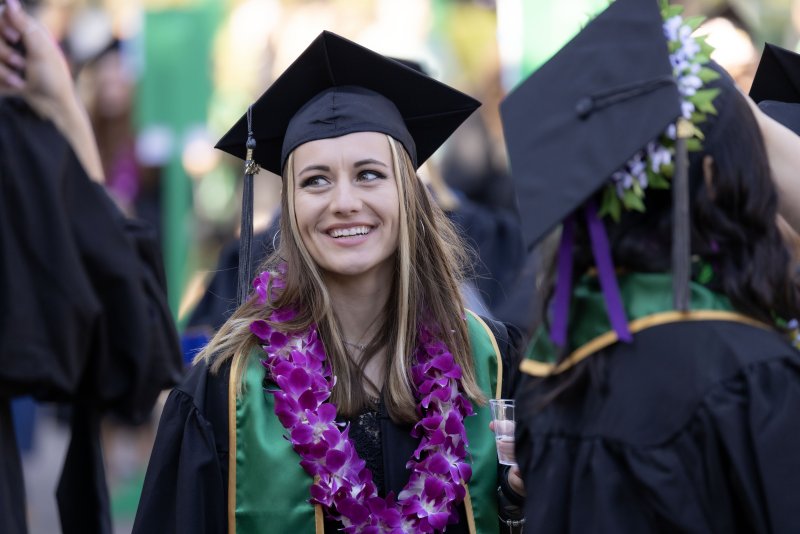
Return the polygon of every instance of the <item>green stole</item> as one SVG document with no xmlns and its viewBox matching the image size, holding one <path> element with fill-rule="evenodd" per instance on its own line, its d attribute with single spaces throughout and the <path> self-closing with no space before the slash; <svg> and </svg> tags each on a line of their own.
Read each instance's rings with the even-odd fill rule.
<svg viewBox="0 0 800 534">
<path fill-rule="evenodd" d="M 311 478 L 299 465 L 300 458 L 284 436 L 286 431 L 275 414 L 273 396 L 263 392 L 264 369 L 260 362 L 260 349 L 255 349 L 246 359 L 243 380 L 244 393 L 237 397 L 233 379 L 229 387 L 230 421 L 230 454 L 228 490 L 228 521 L 230 534 L 252 534 L 262 532 L 312 533 L 323 534 L 323 519 L 321 507 L 309 505 Z M 469 442 L 468 456 L 473 472 L 464 503 L 471 532 L 490 533 L 498 531 L 496 492 L 498 467 L 494 437 L 488 426 L 491 418 L 488 406 L 473 405 L 475 415 L 464 420 Z M 496 341 L 487 325 L 471 312 L 467 312 L 469 337 L 479 385 L 488 398 L 499 396 L 502 386 L 502 362 Z"/>
<path fill-rule="evenodd" d="M 672 276 L 664 273 L 631 273 L 617 277 L 623 304 L 633 334 L 646 328 L 677 321 L 722 320 L 745 323 L 767 328 L 764 324 L 734 311 L 729 299 L 696 282 L 690 282 L 690 312 L 674 312 L 672 296 Z M 544 328 L 540 328 L 535 334 L 519 370 L 536 377 L 565 371 L 590 355 L 618 341 L 616 335 L 611 328 L 603 295 L 597 277 L 585 275 L 574 289 L 570 307 L 568 346 L 570 354 L 563 364 L 555 365 L 559 352 Z"/>
</svg>

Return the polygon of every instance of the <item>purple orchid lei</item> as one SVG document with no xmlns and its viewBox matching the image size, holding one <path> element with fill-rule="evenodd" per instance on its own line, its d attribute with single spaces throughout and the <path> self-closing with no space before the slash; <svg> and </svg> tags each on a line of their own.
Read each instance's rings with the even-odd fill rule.
<svg viewBox="0 0 800 534">
<path fill-rule="evenodd" d="M 357 453 L 349 435 L 349 425 L 342 431 L 336 421 L 337 407 L 328 401 L 336 380 L 327 361 L 323 344 L 314 324 L 304 332 L 288 333 L 275 326 L 297 317 L 294 309 L 277 309 L 270 312 L 269 321 L 257 320 L 250 325 L 251 330 L 259 339 L 267 356 L 261 362 L 279 389 L 269 391 L 274 397 L 276 415 L 288 432 L 288 438 L 301 459 L 300 464 L 313 479 L 310 503 L 323 505 L 335 520 L 341 521 L 347 533 L 419 532 L 426 533 L 444 530 L 447 524 L 458 522 L 457 506 L 466 496 L 465 484 L 471 479 L 471 466 L 465 461 L 468 443 L 463 419 L 473 413 L 471 403 L 460 390 L 461 369 L 444 343 L 438 340 L 426 326 L 419 325 L 419 343 L 411 376 L 420 398 L 417 407 L 418 421 L 412 430 L 412 436 L 422 439 L 406 467 L 412 471 L 408 483 L 396 498 L 391 492 L 384 499 L 378 495 L 371 473 Z M 284 285 L 279 273 L 263 272 L 255 279 L 254 286 L 260 303 L 265 304 Z"/>
</svg>

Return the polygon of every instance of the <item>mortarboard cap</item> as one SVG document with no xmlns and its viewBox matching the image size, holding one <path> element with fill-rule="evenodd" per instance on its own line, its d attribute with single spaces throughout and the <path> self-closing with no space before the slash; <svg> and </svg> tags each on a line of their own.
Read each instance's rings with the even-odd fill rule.
<svg viewBox="0 0 800 534">
<path fill-rule="evenodd" d="M 528 250 L 534 246 L 558 224 L 564 222 L 558 254 L 558 268 L 550 336 L 556 345 L 565 347 L 572 274 L 573 213 L 582 206 L 611 325 L 621 341 L 632 341 L 615 276 L 608 240 L 600 216 L 607 214 L 618 220 L 622 209 L 645 211 L 644 194 L 645 187 L 672 188 L 672 276 L 674 308 L 685 312 L 689 307 L 690 245 L 688 158 L 689 141 L 699 148 L 703 134 L 695 125 L 705 120 L 707 113 L 716 113 L 712 101 L 720 89 L 703 87 L 705 82 L 721 78 L 718 72 L 703 65 L 710 61 L 710 46 L 691 35 L 699 20 L 684 21 L 679 15 L 681 7 L 640 0 L 616 0 L 500 104 L 504 130 Z M 592 195 L 604 187 L 603 208 L 598 212 Z"/>
<path fill-rule="evenodd" d="M 800 102 L 783 102 L 771 100 L 763 100 L 757 104 L 761 110 L 769 116 L 800 136 Z"/>
<path fill-rule="evenodd" d="M 256 142 L 254 161 L 270 171 L 280 175 L 288 153 L 301 144 L 310 140 L 334 137 L 356 132 L 375 131 L 390 134 L 403 144 L 417 167 L 429 158 L 464 120 L 480 105 L 478 101 L 396 60 L 381 55 L 333 33 L 324 30 L 252 106 L 253 136 Z M 244 159 L 248 134 L 247 116 L 243 116 L 217 143 L 217 148 Z"/>
<path fill-rule="evenodd" d="M 674 78 L 658 4 L 653 0 L 617 0 L 593 20 L 552 58 L 512 92 L 500 105 L 507 148 L 515 181 L 526 244 L 529 250 L 597 190 L 638 151 L 658 136 L 681 115 L 681 100 Z"/>
<path fill-rule="evenodd" d="M 788 50 L 766 42 L 749 94 L 756 103 L 766 100 L 785 102 L 800 103 L 800 55 Z"/>
<path fill-rule="evenodd" d="M 430 75 L 427 69 L 423 67 L 422 63 L 414 60 L 404 58 L 392 57 L 387 56 L 388 58 L 398 62 L 418 72 L 426 75 Z"/>
<path fill-rule="evenodd" d="M 791 51 L 766 42 L 749 94 L 762 111 L 796 133 L 800 135 L 800 54 Z"/>
</svg>

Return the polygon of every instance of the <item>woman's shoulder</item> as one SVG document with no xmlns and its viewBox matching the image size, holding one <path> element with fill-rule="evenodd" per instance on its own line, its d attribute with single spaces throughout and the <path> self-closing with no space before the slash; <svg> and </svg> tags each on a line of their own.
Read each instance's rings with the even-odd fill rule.
<svg viewBox="0 0 800 534">
<path fill-rule="evenodd" d="M 508 346 L 517 348 L 522 346 L 523 341 L 523 335 L 520 329 L 513 324 L 501 321 L 478 314 L 466 308 L 466 313 L 470 330 L 479 330 L 483 329 L 485 333 L 490 334 L 501 348 Z"/>
<path fill-rule="evenodd" d="M 223 430 L 227 433 L 229 383 L 231 367 L 230 359 L 221 363 L 218 369 L 212 369 L 208 362 L 200 359 L 188 368 L 180 384 L 176 386 L 170 394 L 169 402 L 176 404 L 186 417 L 197 417 L 210 423 L 213 428 Z"/>
</svg>

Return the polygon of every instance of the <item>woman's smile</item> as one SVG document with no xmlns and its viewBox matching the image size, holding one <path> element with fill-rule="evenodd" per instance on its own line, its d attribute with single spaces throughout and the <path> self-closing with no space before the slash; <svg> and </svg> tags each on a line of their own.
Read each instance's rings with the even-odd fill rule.
<svg viewBox="0 0 800 534">
<path fill-rule="evenodd" d="M 358 226 L 354 226 L 338 228 L 334 228 L 328 231 L 328 235 L 337 240 L 341 240 L 345 243 L 356 242 L 361 242 L 364 240 L 350 239 L 365 236 L 370 233 L 372 227 L 364 225 L 360 225 Z"/>
</svg>

